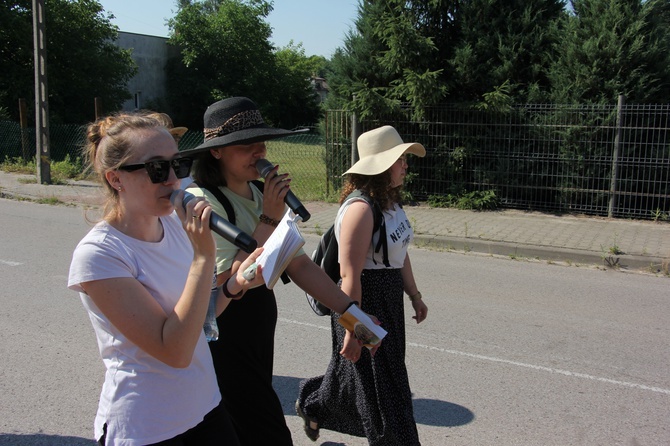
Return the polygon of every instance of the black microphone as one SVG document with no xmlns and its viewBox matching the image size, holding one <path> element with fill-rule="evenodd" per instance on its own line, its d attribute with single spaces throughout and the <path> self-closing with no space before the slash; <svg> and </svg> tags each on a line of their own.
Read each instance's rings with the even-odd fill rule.
<svg viewBox="0 0 670 446">
<path fill-rule="evenodd" d="M 209 225 L 212 231 L 213 231 L 246 252 L 251 253 L 257 248 L 257 241 L 248 234 L 214 212 L 210 212 L 210 221 Z M 183 205 L 185 210 L 188 202 L 195 198 L 195 195 L 188 192 L 184 191 Z M 176 196 L 180 190 L 179 189 L 172 192 L 170 200 L 174 206 Z"/>
<path fill-rule="evenodd" d="M 293 212 L 301 217 L 303 222 L 308 221 L 311 215 L 296 196 L 289 190 L 284 200 L 286 204 L 290 207 Z M 255 166 L 262 178 L 266 179 L 267 174 L 275 167 L 268 159 L 261 158 L 256 162 Z"/>
</svg>

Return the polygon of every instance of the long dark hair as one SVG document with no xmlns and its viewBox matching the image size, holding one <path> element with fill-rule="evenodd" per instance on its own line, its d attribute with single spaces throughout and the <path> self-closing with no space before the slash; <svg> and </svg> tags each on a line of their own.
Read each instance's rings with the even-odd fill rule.
<svg viewBox="0 0 670 446">
<path fill-rule="evenodd" d="M 226 186 L 227 184 L 224 177 L 221 173 L 220 166 L 219 167 L 220 160 L 218 160 L 212 155 L 210 150 L 207 150 L 195 157 L 192 175 L 195 181 L 199 183 L 217 187 L 222 186 Z"/>
<path fill-rule="evenodd" d="M 342 190 L 339 203 L 342 204 L 346 199 L 349 194 L 355 190 L 360 189 L 378 203 L 382 210 L 389 209 L 389 204 L 396 203 L 401 204 L 401 195 L 402 185 L 397 187 L 390 187 L 391 181 L 391 175 L 390 170 L 372 176 L 357 174 L 349 174 Z"/>
</svg>

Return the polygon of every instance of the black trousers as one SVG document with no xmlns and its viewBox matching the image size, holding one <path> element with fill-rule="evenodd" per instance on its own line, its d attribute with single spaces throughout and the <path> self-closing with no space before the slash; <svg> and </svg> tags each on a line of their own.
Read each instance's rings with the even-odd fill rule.
<svg viewBox="0 0 670 446">
<path fill-rule="evenodd" d="M 209 342 L 224 407 L 230 415 L 242 446 L 254 446 L 269 444 L 276 446 L 292 446 L 291 434 L 286 424 L 281 403 L 272 385 L 275 328 L 277 320 L 277 307 L 274 293 L 264 286 L 247 291 L 242 299 L 232 301 L 223 313 L 217 319 L 220 335 L 218 341 Z"/>
</svg>

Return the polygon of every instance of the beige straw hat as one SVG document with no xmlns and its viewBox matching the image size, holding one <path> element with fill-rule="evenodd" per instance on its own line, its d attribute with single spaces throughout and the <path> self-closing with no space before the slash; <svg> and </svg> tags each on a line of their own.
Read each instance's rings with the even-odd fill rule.
<svg viewBox="0 0 670 446">
<path fill-rule="evenodd" d="M 360 160 L 342 175 L 354 173 L 365 175 L 376 175 L 387 170 L 405 153 L 411 153 L 420 157 L 425 156 L 426 152 L 424 147 L 419 143 L 414 142 L 405 144 L 394 127 L 387 125 L 371 130 L 360 135 L 357 141 Z"/>
<path fill-rule="evenodd" d="M 169 133 L 174 137 L 179 138 L 183 136 L 188 130 L 186 127 L 174 127 L 173 122 L 169 115 L 165 113 L 155 112 L 149 112 L 147 116 L 157 120 L 168 129 Z"/>
</svg>

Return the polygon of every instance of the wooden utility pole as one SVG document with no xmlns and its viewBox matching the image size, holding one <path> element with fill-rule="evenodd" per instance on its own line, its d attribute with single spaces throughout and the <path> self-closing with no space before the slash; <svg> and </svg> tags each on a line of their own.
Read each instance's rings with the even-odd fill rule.
<svg viewBox="0 0 670 446">
<path fill-rule="evenodd" d="M 30 140 L 27 131 L 28 126 L 27 107 L 26 100 L 23 98 L 19 98 L 19 121 L 20 125 L 22 154 L 22 159 L 28 161 L 31 157 L 32 148 L 30 146 Z"/>
<path fill-rule="evenodd" d="M 94 100 L 94 110 L 95 118 L 96 122 L 101 116 L 102 118 L 102 99 L 99 97 L 95 97 Z"/>
<path fill-rule="evenodd" d="M 46 46 L 45 8 L 44 4 L 45 0 L 32 0 L 34 48 L 35 86 L 36 143 L 36 152 L 37 158 L 36 162 L 38 181 L 43 184 L 51 184 L 50 167 L 49 121 L 47 79 Z"/>
</svg>

